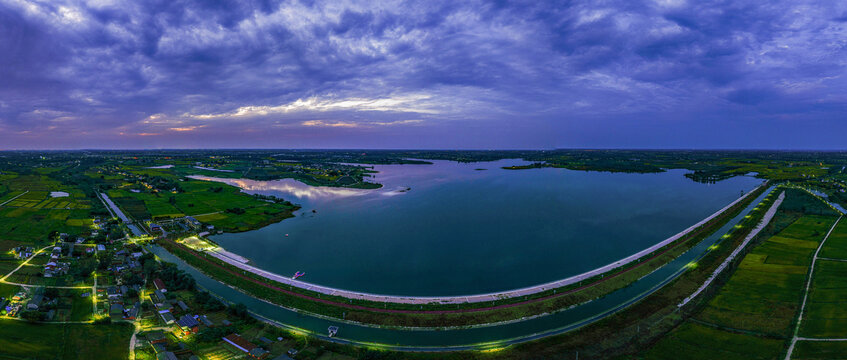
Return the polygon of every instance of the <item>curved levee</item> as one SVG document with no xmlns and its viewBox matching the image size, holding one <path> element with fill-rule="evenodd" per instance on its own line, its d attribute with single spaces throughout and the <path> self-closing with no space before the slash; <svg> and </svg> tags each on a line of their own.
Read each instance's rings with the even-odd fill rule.
<svg viewBox="0 0 847 360">
<path fill-rule="evenodd" d="M 548 315 L 495 326 L 441 330 L 437 331 L 416 329 L 410 330 L 365 326 L 306 315 L 268 303 L 229 287 L 203 274 L 161 248 L 153 246 L 152 251 L 165 261 L 174 262 L 182 269 L 194 276 L 200 286 L 233 303 L 244 303 L 257 316 L 287 328 L 336 342 L 363 346 L 387 348 L 404 351 L 439 351 L 495 348 L 511 344 L 533 340 L 570 331 L 589 324 L 624 309 L 651 294 L 683 273 L 690 262 L 695 261 L 706 254 L 711 246 L 720 241 L 721 237 L 737 224 L 772 191 L 772 187 L 760 195 L 736 216 L 724 225 L 677 258 L 627 287 L 613 292 L 599 299 Z M 329 339 L 324 334 L 330 325 L 340 326 L 338 337 Z"/>
</svg>

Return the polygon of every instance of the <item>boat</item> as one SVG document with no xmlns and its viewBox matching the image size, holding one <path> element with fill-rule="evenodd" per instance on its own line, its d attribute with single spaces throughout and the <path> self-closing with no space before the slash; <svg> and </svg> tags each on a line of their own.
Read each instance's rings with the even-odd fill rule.
<svg viewBox="0 0 847 360">
<path fill-rule="evenodd" d="M 337 326 L 329 326 L 328 329 L 328 336 L 330 337 L 334 337 L 337 333 L 339 329 Z"/>
<path fill-rule="evenodd" d="M 306 274 L 304 273 L 306 272 L 298 271 L 297 271 L 292 277 L 292 279 L 296 279 Z"/>
</svg>

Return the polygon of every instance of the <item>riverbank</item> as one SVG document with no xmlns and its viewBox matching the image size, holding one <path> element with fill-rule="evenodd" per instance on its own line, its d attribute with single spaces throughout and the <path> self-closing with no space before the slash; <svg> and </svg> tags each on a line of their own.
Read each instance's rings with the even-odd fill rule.
<svg viewBox="0 0 847 360">
<path fill-rule="evenodd" d="M 496 296 L 484 295 L 453 297 L 450 302 L 436 302 L 429 298 L 395 297 L 402 300 L 412 299 L 416 302 L 385 302 L 354 295 L 346 297 L 325 289 L 314 289 L 314 285 L 302 283 L 238 262 L 226 261 L 215 254 L 196 252 L 178 243 L 166 242 L 161 244 L 174 254 L 205 273 L 265 300 L 328 316 L 365 323 L 405 327 L 427 327 L 466 326 L 515 320 L 548 313 L 590 301 L 625 286 L 649 274 L 675 258 L 698 242 L 691 240 L 704 238 L 734 216 L 766 189 L 763 185 L 686 230 L 638 254 L 648 254 L 641 257 L 629 257 L 612 264 L 623 264 L 605 272 L 596 270 L 564 280 L 576 280 L 560 287 L 550 288 L 548 284 L 500 293 Z M 481 301 L 466 301 L 483 296 L 490 296 Z M 530 293 L 525 289 L 536 289 Z M 519 295 L 507 296 L 501 294 L 515 294 Z"/>
</svg>

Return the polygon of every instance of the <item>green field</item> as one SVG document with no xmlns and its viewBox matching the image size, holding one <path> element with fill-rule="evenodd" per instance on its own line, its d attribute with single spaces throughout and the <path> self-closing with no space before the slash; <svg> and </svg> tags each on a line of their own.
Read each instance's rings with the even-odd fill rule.
<svg viewBox="0 0 847 360">
<path fill-rule="evenodd" d="M 796 360 L 827 359 L 847 359 L 847 342 L 843 341 L 834 342 L 814 341 L 798 341 L 792 354 L 792 359 Z"/>
<path fill-rule="evenodd" d="M 776 339 L 723 330 L 689 321 L 679 327 L 664 338 L 654 347 L 649 351 L 647 359 L 736 359 L 740 360 L 749 359 L 776 359 L 783 349 L 784 341 L 780 339 Z"/>
<path fill-rule="evenodd" d="M 75 235 L 81 235 L 91 230 L 92 218 L 90 211 L 92 207 L 91 202 L 81 190 L 75 187 L 64 185 L 44 175 L 7 175 L 2 178 L 3 185 L 12 191 L 3 198 L 10 199 L 18 195 L 20 196 L 0 207 L 0 240 L 12 240 L 29 243 L 39 241 L 46 241 L 49 233 L 53 231 Z M 53 191 L 67 192 L 70 196 L 53 198 L 49 195 Z"/>
<path fill-rule="evenodd" d="M 98 325 L 63 324 L 33 324 L 21 321 L 0 319 L 0 358 L 7 359 L 127 359 L 129 340 L 133 330 L 132 326 L 128 324 Z"/>
<path fill-rule="evenodd" d="M 847 338 L 847 281 L 847 257 L 843 257 L 843 250 L 847 241 L 847 222 L 842 219 L 833 231 L 822 249 L 817 261 L 806 309 L 800 330 L 800 337 L 821 338 Z"/>
<path fill-rule="evenodd" d="M 737 269 L 712 298 L 688 320 L 670 332 L 646 352 L 646 358 L 761 359 L 778 358 L 787 347 L 800 306 L 805 288 L 805 281 L 815 250 L 836 219 L 836 216 L 808 215 L 803 215 L 757 245 L 740 261 Z M 774 223 L 782 221 L 790 216 L 778 215 Z M 791 196 L 803 196 L 792 191 Z"/>
<path fill-rule="evenodd" d="M 137 220 L 148 219 L 174 218 L 188 215 L 195 216 L 199 221 L 213 225 L 218 229 L 229 231 L 246 231 L 276 222 L 290 216 L 295 207 L 286 204 L 262 201 L 242 192 L 238 188 L 224 184 L 198 180 L 186 180 L 179 183 L 183 191 L 178 193 L 145 191 L 133 192 L 127 187 L 109 190 L 108 194 L 124 211 Z M 242 209 L 243 213 L 228 212 L 227 209 Z"/>
<path fill-rule="evenodd" d="M 770 336 L 788 336 L 804 290 L 806 274 L 816 247 L 834 221 L 833 217 L 806 215 L 797 220 L 778 234 L 766 240 L 743 259 L 738 269 L 713 300 L 695 317 L 702 321 L 724 327 L 749 331 Z"/>
<path fill-rule="evenodd" d="M 847 259 L 847 222 L 842 219 L 833 231 L 821 250 L 819 257 L 841 259 Z"/>
<path fill-rule="evenodd" d="M 14 240 L 27 243 L 41 240 L 46 242 L 49 232 L 54 231 L 76 235 L 90 232 L 92 222 L 90 213 L 86 210 L 45 209 L 25 208 L 0 207 L 0 240 Z"/>
</svg>

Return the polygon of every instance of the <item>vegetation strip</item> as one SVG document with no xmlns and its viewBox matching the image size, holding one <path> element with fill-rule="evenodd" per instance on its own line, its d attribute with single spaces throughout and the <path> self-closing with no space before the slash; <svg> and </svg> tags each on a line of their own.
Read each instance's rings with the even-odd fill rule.
<svg viewBox="0 0 847 360">
<path fill-rule="evenodd" d="M 735 249 L 704 283 L 701 287 L 696 290 L 692 295 L 684 299 L 677 307 L 682 307 L 696 297 L 711 284 L 714 279 L 725 269 L 746 246 L 770 221 L 776 213 L 779 206 L 785 198 L 785 194 L 783 191 L 768 211 L 763 219 L 755 229 L 749 233 L 742 243 Z"/>
</svg>

